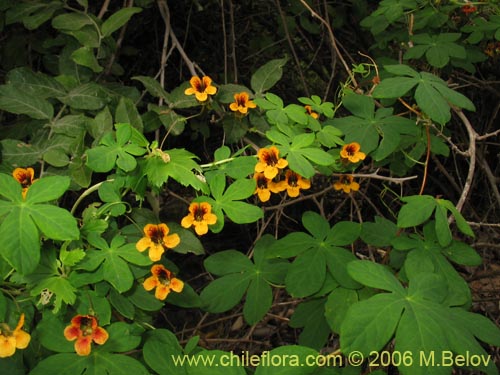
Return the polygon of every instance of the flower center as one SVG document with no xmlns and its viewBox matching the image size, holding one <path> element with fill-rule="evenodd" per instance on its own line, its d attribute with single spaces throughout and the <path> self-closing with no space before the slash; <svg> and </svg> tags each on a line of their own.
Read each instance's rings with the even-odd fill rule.
<svg viewBox="0 0 500 375">
<path fill-rule="evenodd" d="M 241 95 L 242 96 L 238 96 L 236 102 L 239 105 L 237 106 L 245 107 L 246 105 L 246 101 L 245 97 Z"/>
<path fill-rule="evenodd" d="M 168 272 L 167 271 L 162 269 L 162 270 L 159 271 L 158 276 L 158 280 L 159 280 L 161 284 L 166 286 L 170 285 L 170 276 Z"/>
<path fill-rule="evenodd" d="M 257 179 L 257 187 L 260 189 L 267 189 L 267 179 L 263 176 L 259 176 Z"/>
<path fill-rule="evenodd" d="M 264 155 L 264 159 L 267 164 L 271 166 L 273 166 L 277 164 L 278 160 L 276 154 L 275 154 L 272 152 L 268 152 Z"/>
<path fill-rule="evenodd" d="M 356 148 L 353 146 L 348 146 L 347 148 L 346 146 L 346 151 L 349 156 L 351 156 L 355 155 L 356 151 Z"/>
<path fill-rule="evenodd" d="M 204 92 L 206 89 L 206 87 L 203 81 L 204 80 L 200 80 L 200 81 L 196 83 L 196 87 L 195 87 L 198 92 Z"/>
<path fill-rule="evenodd" d="M 84 336 L 88 336 L 92 334 L 93 331 L 92 326 L 92 320 L 88 318 L 84 317 L 81 319 L 80 326 L 80 330 L 82 331 L 82 335 Z"/>
<path fill-rule="evenodd" d="M 19 181 L 23 188 L 29 187 L 31 184 L 31 179 L 29 175 L 27 174 L 23 174 L 21 177 L 20 181 Z"/>
<path fill-rule="evenodd" d="M 163 242 L 163 238 L 164 234 L 162 230 L 157 226 L 150 232 L 151 236 L 150 236 L 152 241 L 158 244 L 162 244 Z"/>
<path fill-rule="evenodd" d="M 298 179 L 298 175 L 295 173 L 291 173 L 288 178 L 288 185 L 294 187 L 298 186 L 297 185 Z"/>
<path fill-rule="evenodd" d="M 206 210 L 200 205 L 199 205 L 195 208 L 194 213 L 194 217 L 195 221 L 202 222 L 204 219 L 204 215 L 206 214 Z"/>
</svg>

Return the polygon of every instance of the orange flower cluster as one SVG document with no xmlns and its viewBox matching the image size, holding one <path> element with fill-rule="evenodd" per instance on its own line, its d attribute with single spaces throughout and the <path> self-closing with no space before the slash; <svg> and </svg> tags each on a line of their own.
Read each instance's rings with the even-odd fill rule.
<svg viewBox="0 0 500 375">
<path fill-rule="evenodd" d="M 256 180 L 256 189 L 254 193 L 258 196 L 261 202 L 266 202 L 270 199 L 271 193 L 279 193 L 286 190 L 289 197 L 298 197 L 301 189 L 305 190 L 309 189 L 311 185 L 309 180 L 304 178 L 295 172 L 289 169 L 285 173 L 284 178 L 280 179 L 282 171 L 288 166 L 288 162 L 284 159 L 279 157 L 279 151 L 274 145 L 269 148 L 260 148 L 257 155 L 259 160 L 255 167 L 254 179 Z"/>
</svg>

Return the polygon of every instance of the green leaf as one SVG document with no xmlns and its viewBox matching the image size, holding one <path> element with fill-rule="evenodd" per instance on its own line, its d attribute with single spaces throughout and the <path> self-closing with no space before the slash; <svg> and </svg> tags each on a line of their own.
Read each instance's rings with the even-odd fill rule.
<svg viewBox="0 0 500 375">
<path fill-rule="evenodd" d="M 118 256 L 113 254 L 112 256 L 107 256 L 103 265 L 104 277 L 118 292 L 122 293 L 129 290 L 133 286 L 134 278 L 126 262 Z"/>
<path fill-rule="evenodd" d="M 348 271 L 352 278 L 364 285 L 374 288 L 393 292 L 398 295 L 405 295 L 404 289 L 396 278 L 385 266 L 366 260 L 358 260 L 360 261 L 355 261 L 348 264 Z"/>
<path fill-rule="evenodd" d="M 245 320 L 248 324 L 253 325 L 257 323 L 263 319 L 265 315 L 271 307 L 273 299 L 273 294 L 270 285 L 261 277 L 256 277 L 251 282 L 247 291 L 243 312 Z"/>
<path fill-rule="evenodd" d="M 288 58 L 281 59 L 275 59 L 268 62 L 259 68 L 255 71 L 251 78 L 251 87 L 254 92 L 258 95 L 268 90 L 272 87 L 281 79 L 282 75 L 282 67 L 287 63 Z"/>
<path fill-rule="evenodd" d="M 240 224 L 252 223 L 262 218 L 264 214 L 262 209 L 257 206 L 243 202 L 234 201 L 230 201 L 221 206 L 224 211 L 230 220 L 231 220 L 235 223 Z"/>
<path fill-rule="evenodd" d="M 360 351 L 366 358 L 371 352 L 381 350 L 391 338 L 395 332 L 405 305 L 402 299 L 393 294 L 382 293 L 374 296 L 369 299 L 353 304 L 348 310 L 340 331 L 340 342 L 342 353 L 348 354 L 353 351 Z"/>
<path fill-rule="evenodd" d="M 309 296 L 318 291 L 324 283 L 326 272 L 326 263 L 325 256 L 320 250 L 310 250 L 297 256 L 290 267 L 285 280 L 286 287 L 291 296 L 299 298 Z"/>
<path fill-rule="evenodd" d="M 64 194 L 69 187 L 70 183 L 70 178 L 63 176 L 49 176 L 36 180 L 30 187 L 26 195 L 26 202 L 30 204 L 45 202 L 58 199 Z"/>
<path fill-rule="evenodd" d="M 0 109 L 9 112 L 16 114 L 23 114 L 35 119 L 48 120 L 52 119 L 54 113 L 54 109 L 51 103 L 44 99 L 31 95 L 12 85 L 0 85 Z"/>
<path fill-rule="evenodd" d="M 470 266 L 474 267 L 482 264 L 482 260 L 481 256 L 477 252 L 477 251 L 467 244 L 463 242 L 456 241 L 452 241 L 449 246 L 442 250 L 442 253 L 449 259 L 453 262 L 461 265 Z"/>
<path fill-rule="evenodd" d="M 39 205 L 31 206 L 27 211 L 42 233 L 49 238 L 59 240 L 74 240 L 79 238 L 80 233 L 76 219 L 66 210 L 56 206 L 39 204 Z"/>
<path fill-rule="evenodd" d="M 30 274 L 37 266 L 40 259 L 40 245 L 39 236 L 37 228 L 29 216 L 29 211 L 21 207 L 14 207 L 4 219 L 0 226 L 0 236 L 3 242 L 1 253 L 2 257 L 14 268 L 21 274 Z"/>
<path fill-rule="evenodd" d="M 149 181 L 155 186 L 160 187 L 168 180 L 169 176 L 184 186 L 191 186 L 197 190 L 204 189 L 205 183 L 196 176 L 193 171 L 201 171 L 199 165 L 191 159 L 193 159 L 197 156 L 183 149 L 171 149 L 164 152 L 170 158 L 167 162 L 159 156 L 148 158 L 145 170 Z"/>
<path fill-rule="evenodd" d="M 212 255 L 205 259 L 204 264 L 207 271 L 213 274 L 220 276 L 233 273 L 238 273 L 246 271 L 253 267 L 253 263 L 249 260 L 247 256 L 238 251 L 234 250 L 225 250 L 227 251 L 218 252 Z"/>
<path fill-rule="evenodd" d="M 397 226 L 401 228 L 413 227 L 419 225 L 423 223 L 430 217 L 436 206 L 436 200 L 431 196 L 425 195 L 420 196 L 410 196 L 402 198 L 403 202 L 407 202 L 407 204 L 402 207 L 398 215 Z"/>
<path fill-rule="evenodd" d="M 93 72 L 98 73 L 102 71 L 103 67 L 99 65 L 99 64 L 95 56 L 92 48 L 85 46 L 74 51 L 71 55 L 71 57 L 75 63 L 90 68 Z"/>
<path fill-rule="evenodd" d="M 57 16 L 52 19 L 52 25 L 55 29 L 64 30 L 78 30 L 82 28 L 86 25 L 91 25 L 93 22 L 91 18 L 87 14 L 83 13 L 72 12 L 68 13 L 61 14 Z"/>
<path fill-rule="evenodd" d="M 116 322 L 105 328 L 107 329 L 109 335 L 109 339 L 106 342 L 103 347 L 104 350 L 112 352 L 126 352 L 130 351 L 134 349 L 141 343 L 141 338 L 140 333 L 133 325 L 122 322 Z"/>
<path fill-rule="evenodd" d="M 342 102 L 345 108 L 346 108 L 354 115 L 361 118 L 367 119 L 371 119 L 374 117 L 375 105 L 373 98 L 364 95 L 360 95 L 352 93 L 347 93 L 349 94 L 344 95 Z"/>
<path fill-rule="evenodd" d="M 361 227 L 358 223 L 347 221 L 340 221 L 335 224 L 331 229 L 328 234 L 327 239 L 328 243 L 337 246 L 343 246 L 352 244 L 360 235 Z"/>
<path fill-rule="evenodd" d="M 107 19 L 103 23 L 101 27 L 101 31 L 104 37 L 109 36 L 115 31 L 127 23 L 134 14 L 140 13 L 143 9 L 136 7 L 126 7 L 128 8 L 123 8 L 113 14 Z"/>
<path fill-rule="evenodd" d="M 250 279 L 247 273 L 242 274 L 236 273 L 226 275 L 213 281 L 202 291 L 200 295 L 205 309 L 212 313 L 221 313 L 229 310 L 238 304 L 241 300 L 250 283 Z"/>
<path fill-rule="evenodd" d="M 61 96 L 66 93 L 64 86 L 51 76 L 38 72 L 33 72 L 32 70 L 25 67 L 21 67 L 10 70 L 7 74 L 6 82 L 28 94 L 43 99 Z"/>
<path fill-rule="evenodd" d="M 325 299 L 315 299 L 300 303 L 296 308 L 289 322 L 290 327 L 295 328 L 303 328 L 299 336 L 299 344 L 319 350 L 324 346 L 330 333 L 330 331 L 324 315 L 325 309 Z"/>
<path fill-rule="evenodd" d="M 144 359 L 149 367 L 151 367 L 158 375 L 181 375 L 186 374 L 186 366 L 180 366 L 173 361 L 177 357 L 182 358 L 183 353 L 182 348 L 173 333 L 165 329 L 155 329 L 147 339 L 144 345 L 143 351 Z"/>
<path fill-rule="evenodd" d="M 398 98 L 404 96 L 419 82 L 417 78 L 401 77 L 396 77 L 392 78 L 386 78 L 381 81 L 376 87 L 373 92 L 373 97 L 378 98 Z"/>
<path fill-rule="evenodd" d="M 0 184 L 2 187 L 0 190 L 0 196 L 2 196 L 13 202 L 22 202 L 22 186 L 18 181 L 14 179 L 12 175 L 8 175 L 0 172 Z"/>
<path fill-rule="evenodd" d="M 354 290 L 340 287 L 333 290 L 329 295 L 326 302 L 325 307 L 325 317 L 332 331 L 338 334 L 340 332 L 340 328 L 350 306 L 357 302 L 358 302 L 358 293 Z"/>
<path fill-rule="evenodd" d="M 452 234 L 448 224 L 447 211 L 442 205 L 438 204 L 437 203 L 435 213 L 435 228 L 437 237 L 440 245 L 444 247 L 450 244 L 452 240 Z"/>
<path fill-rule="evenodd" d="M 368 244 L 375 246 L 382 247 L 391 245 L 391 239 L 396 237 L 397 230 L 397 226 L 392 222 L 380 216 L 375 216 L 375 222 L 363 222 L 362 225 L 361 235 L 361 239 Z"/>
<path fill-rule="evenodd" d="M 451 119 L 450 108 L 448 104 L 435 88 L 434 86 L 427 81 L 421 81 L 418 85 L 415 91 L 415 99 L 420 107 L 427 115 L 440 124 L 444 125 Z"/>
<path fill-rule="evenodd" d="M 71 90 L 64 96 L 58 97 L 58 100 L 66 104 L 74 109 L 91 110 L 98 110 L 107 105 L 108 97 L 105 93 L 103 88 L 99 85 L 95 83 L 87 83 L 78 86 Z"/>
<path fill-rule="evenodd" d="M 162 98 L 166 100 L 168 103 L 169 99 L 169 95 L 164 89 L 158 81 L 150 77 L 146 76 L 136 76 L 132 77 L 133 80 L 137 80 L 143 84 L 148 92 L 153 96 L 158 98 Z"/>
</svg>

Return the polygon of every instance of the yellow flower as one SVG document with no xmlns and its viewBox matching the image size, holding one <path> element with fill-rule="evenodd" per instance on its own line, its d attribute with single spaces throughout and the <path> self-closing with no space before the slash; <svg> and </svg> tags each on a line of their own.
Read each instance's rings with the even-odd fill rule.
<svg viewBox="0 0 500 375">
<path fill-rule="evenodd" d="M 212 79 L 207 76 L 203 76 L 201 79 L 197 76 L 193 76 L 190 80 L 191 87 L 185 90 L 185 95 L 194 95 L 198 101 L 203 102 L 207 100 L 209 95 L 213 95 L 217 92 L 217 88 L 211 85 Z"/>
<path fill-rule="evenodd" d="M 256 189 L 254 194 L 257 194 L 261 202 L 267 202 L 270 198 L 271 192 L 275 193 L 279 192 L 275 183 L 271 180 L 265 177 L 264 173 L 255 173 L 253 178 L 255 179 L 256 183 Z"/>
<path fill-rule="evenodd" d="M 230 109 L 235 112 L 239 112 L 244 115 L 246 115 L 248 111 L 249 108 L 256 108 L 256 104 L 253 101 L 249 100 L 249 94 L 246 92 L 242 92 L 240 93 L 235 93 L 234 96 L 235 102 L 231 103 L 229 106 Z"/>
<path fill-rule="evenodd" d="M 182 219 L 181 224 L 182 227 L 187 228 L 194 226 L 195 232 L 199 235 L 205 235 L 208 231 L 208 225 L 212 225 L 216 223 L 217 219 L 217 216 L 211 212 L 211 205 L 206 202 L 196 203 L 196 202 L 189 205 L 189 214 Z"/>
<path fill-rule="evenodd" d="M 180 293 L 183 289 L 184 283 L 180 280 L 174 277 L 172 277 L 172 273 L 162 265 L 153 265 L 151 269 L 152 276 L 151 276 L 144 281 L 143 286 L 145 290 L 150 291 L 155 288 L 155 297 L 160 300 L 165 300 L 171 290 L 175 292 Z"/>
<path fill-rule="evenodd" d="M 312 107 L 309 105 L 305 105 L 304 107 L 309 115 L 315 119 L 318 119 L 319 116 L 318 113 L 312 111 Z"/>
<path fill-rule="evenodd" d="M 0 358 L 10 357 L 15 354 L 16 349 L 25 349 L 29 343 L 31 338 L 30 334 L 29 334 L 21 329 L 24 324 L 24 314 L 21 314 L 19 321 L 15 329 L 12 332 L 8 325 L 4 323 L 0 325 Z"/>
<path fill-rule="evenodd" d="M 265 177 L 271 180 L 278 174 L 279 170 L 285 168 L 289 163 L 284 159 L 279 157 L 279 150 L 275 146 L 271 146 L 269 149 L 265 148 L 259 149 L 258 154 L 259 161 L 255 167 L 255 172 L 264 173 Z"/>
<path fill-rule="evenodd" d="M 180 237 L 176 234 L 168 235 L 169 229 L 166 224 L 162 223 L 158 225 L 152 224 L 147 224 L 143 230 L 145 236 L 136 243 L 136 249 L 141 252 L 142 252 L 149 248 L 149 256 L 152 261 L 159 261 L 165 250 L 164 247 L 173 248 L 177 246 L 180 242 Z"/>
<path fill-rule="evenodd" d="M 98 322 L 95 316 L 91 315 L 77 315 L 72 318 L 70 325 L 65 328 L 64 333 L 65 338 L 69 341 L 76 340 L 74 346 L 77 355 L 82 356 L 88 356 L 91 351 L 91 346 L 92 342 L 102 345 L 108 340 L 109 336 L 108 332 L 101 327 L 98 326 Z"/>
<path fill-rule="evenodd" d="M 29 167 L 30 168 L 23 169 L 25 168 L 17 168 L 12 172 L 14 179 L 15 179 L 21 184 L 22 188 L 22 195 L 24 199 L 25 197 L 29 187 L 37 180 L 35 179 L 34 178 L 34 169 Z"/>
<path fill-rule="evenodd" d="M 343 146 L 340 152 L 340 156 L 344 159 L 346 159 L 352 163 L 356 163 L 360 161 L 360 160 L 364 160 L 366 156 L 366 154 L 360 151 L 360 144 L 356 142 L 352 142 L 354 143 L 350 143 Z"/>
<path fill-rule="evenodd" d="M 350 193 L 352 191 L 358 191 L 360 186 L 359 183 L 358 183 L 354 181 L 354 177 L 350 175 L 341 175 L 338 181 L 336 181 L 333 185 L 333 186 L 335 190 L 342 190 L 346 193 Z"/>
<path fill-rule="evenodd" d="M 277 189 L 281 191 L 286 190 L 289 197 L 297 197 L 300 193 L 301 189 L 305 190 L 309 189 L 311 185 L 309 180 L 303 178 L 295 172 L 289 169 L 286 173 L 285 180 L 281 181 L 277 183 Z"/>
</svg>

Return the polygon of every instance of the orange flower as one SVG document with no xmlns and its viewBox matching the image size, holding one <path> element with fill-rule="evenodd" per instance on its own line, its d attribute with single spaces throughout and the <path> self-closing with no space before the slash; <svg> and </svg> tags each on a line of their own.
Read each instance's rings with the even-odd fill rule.
<svg viewBox="0 0 500 375">
<path fill-rule="evenodd" d="M 152 224 L 147 224 L 143 229 L 145 236 L 136 243 L 136 249 L 141 252 L 142 252 L 149 248 L 149 256 L 152 261 L 159 261 L 165 250 L 164 247 L 173 248 L 177 246 L 180 242 L 180 237 L 176 234 L 168 235 L 169 229 L 166 224 L 162 223 L 158 225 Z"/>
<path fill-rule="evenodd" d="M 267 202 L 270 198 L 271 192 L 278 193 L 279 191 L 275 183 L 271 180 L 265 177 L 264 173 L 255 173 L 253 178 L 256 180 L 256 189 L 254 194 L 257 194 L 261 202 Z"/>
<path fill-rule="evenodd" d="M 318 119 L 319 116 L 318 113 L 312 111 L 312 107 L 309 105 L 305 105 L 304 107 L 309 115 L 315 119 Z"/>
<path fill-rule="evenodd" d="M 21 329 L 24 324 L 24 314 L 21 314 L 19 321 L 15 329 L 12 331 L 8 325 L 4 323 L 0 324 L 0 358 L 10 357 L 15 354 L 16 349 L 25 349 L 28 345 L 31 339 L 31 335 Z"/>
<path fill-rule="evenodd" d="M 357 163 L 361 160 L 365 160 L 366 154 L 360 151 L 360 144 L 356 142 L 352 142 L 354 143 L 350 143 L 343 146 L 340 152 L 340 156 L 344 159 L 345 159 L 353 163 Z"/>
<path fill-rule="evenodd" d="M 64 331 L 64 335 L 67 340 L 70 341 L 76 340 L 74 347 L 77 354 L 81 356 L 88 356 L 91 351 L 91 346 L 92 342 L 101 345 L 107 341 L 109 336 L 106 330 L 98 326 L 98 323 L 96 317 L 89 315 L 77 315 L 71 319 L 71 325 L 67 326 Z"/>
<path fill-rule="evenodd" d="M 25 169 L 23 168 L 17 168 L 12 172 L 14 179 L 15 179 L 21 184 L 22 188 L 22 195 L 24 199 L 25 197 L 29 187 L 37 180 L 35 179 L 34 178 L 34 169 L 30 167 L 29 167 Z"/>
<path fill-rule="evenodd" d="M 212 225 L 215 224 L 217 220 L 217 216 L 211 212 L 211 205 L 207 202 L 202 202 L 198 203 L 196 202 L 190 204 L 189 209 L 189 214 L 182 219 L 181 224 L 182 227 L 187 228 L 194 226 L 195 232 L 199 235 L 205 235 L 208 231 L 208 225 Z"/>
<path fill-rule="evenodd" d="M 152 275 L 144 281 L 143 286 L 145 290 L 150 291 L 155 288 L 155 297 L 160 300 L 165 300 L 171 290 L 175 292 L 180 293 L 183 289 L 184 283 L 180 280 L 174 277 L 172 277 L 172 273 L 162 265 L 158 264 L 152 266 L 151 271 Z"/>
<path fill-rule="evenodd" d="M 279 150 L 275 146 L 271 146 L 269 149 L 265 148 L 259 149 L 258 154 L 259 161 L 255 167 L 255 172 L 263 172 L 266 178 L 272 180 L 278 174 L 279 170 L 285 168 L 289 163 L 284 159 L 279 157 Z"/>
<path fill-rule="evenodd" d="M 461 7 L 461 11 L 465 14 L 468 15 L 477 11 L 477 7 L 471 4 L 467 4 Z"/>
<path fill-rule="evenodd" d="M 354 181 L 354 177 L 350 175 L 341 175 L 338 181 L 336 181 L 333 185 L 334 189 L 337 190 L 342 190 L 347 194 L 351 192 L 352 191 L 358 191 L 360 186 L 359 183 L 358 183 Z"/>
<path fill-rule="evenodd" d="M 193 76 L 190 80 L 191 87 L 185 90 L 185 95 L 194 95 L 198 101 L 203 102 L 207 100 L 209 95 L 213 95 L 217 92 L 217 88 L 211 85 L 212 79 L 207 76 L 203 76 L 201 79 L 197 76 Z"/>
<path fill-rule="evenodd" d="M 277 189 L 281 191 L 286 190 L 289 197 L 297 197 L 300 193 L 301 189 L 305 190 L 309 189 L 311 185 L 309 180 L 303 178 L 295 172 L 289 169 L 286 173 L 285 180 L 281 181 L 277 183 Z"/>
<path fill-rule="evenodd" d="M 234 96 L 235 102 L 231 103 L 229 106 L 230 109 L 235 112 L 239 112 L 243 115 L 247 114 L 249 108 L 256 108 L 256 104 L 253 101 L 249 100 L 249 94 L 246 92 L 243 92 L 239 93 L 235 93 Z"/>
</svg>

